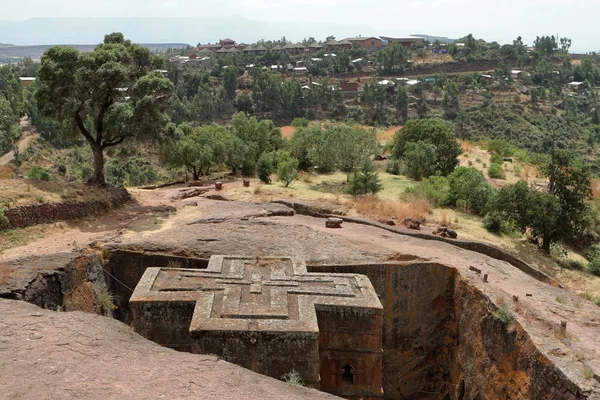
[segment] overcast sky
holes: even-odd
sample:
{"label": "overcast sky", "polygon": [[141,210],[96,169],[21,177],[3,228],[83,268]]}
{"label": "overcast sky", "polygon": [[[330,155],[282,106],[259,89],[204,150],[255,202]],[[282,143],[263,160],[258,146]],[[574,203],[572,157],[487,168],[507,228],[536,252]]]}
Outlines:
{"label": "overcast sky", "polygon": [[250,19],[265,21],[324,22],[368,25],[382,35],[397,36],[418,33],[441,36],[460,37],[472,32],[476,37],[508,43],[521,34],[527,44],[531,44],[536,35],[557,35],[570,37],[573,41],[572,51],[600,51],[600,0],[403,0],[305,0],[301,1],[285,0],[229,0],[225,1],[209,0],[42,0],[0,0],[1,20],[22,20],[34,17],[131,17],[240,16]]}

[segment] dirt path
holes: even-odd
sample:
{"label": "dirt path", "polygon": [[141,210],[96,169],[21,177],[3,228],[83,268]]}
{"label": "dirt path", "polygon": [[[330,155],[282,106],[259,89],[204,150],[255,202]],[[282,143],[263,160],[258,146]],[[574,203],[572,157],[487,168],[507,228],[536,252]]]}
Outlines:
{"label": "dirt path", "polygon": [[[39,137],[32,126],[30,120],[24,117],[20,121],[19,125],[20,125],[21,138],[17,141],[16,145],[18,149],[20,154],[24,153],[27,149],[31,141],[35,138]],[[0,165],[5,165],[10,163],[14,158],[14,154],[13,150],[11,150],[0,157]]]}

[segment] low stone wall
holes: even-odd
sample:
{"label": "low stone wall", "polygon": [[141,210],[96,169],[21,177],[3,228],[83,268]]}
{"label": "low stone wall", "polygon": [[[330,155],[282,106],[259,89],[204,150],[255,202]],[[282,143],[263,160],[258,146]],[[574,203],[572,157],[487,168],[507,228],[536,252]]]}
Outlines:
{"label": "low stone wall", "polygon": [[105,213],[111,209],[121,206],[130,200],[130,195],[124,187],[106,188],[107,196],[107,200],[96,200],[84,202],[44,203],[5,209],[3,214],[9,219],[9,226],[6,228],[24,228],[30,226],[57,221],[68,220]]}

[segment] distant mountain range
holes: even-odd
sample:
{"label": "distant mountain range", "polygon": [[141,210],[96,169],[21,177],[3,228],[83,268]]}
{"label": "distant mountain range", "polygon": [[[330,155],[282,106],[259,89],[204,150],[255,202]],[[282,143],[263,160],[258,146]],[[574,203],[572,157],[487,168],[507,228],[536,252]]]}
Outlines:
{"label": "distant mountain range", "polygon": [[452,39],[447,37],[439,36],[434,36],[423,34],[411,34],[411,36],[414,36],[423,38],[432,43],[436,41],[437,39],[439,42],[446,43],[452,43],[458,39]]}
{"label": "distant mountain range", "polygon": [[312,23],[255,21],[240,17],[191,17],[187,18],[34,18],[24,21],[0,21],[0,42],[21,45],[59,44],[63,43],[80,44],[100,43],[107,32],[123,32],[127,38],[138,43],[189,43],[194,45],[198,43],[215,43],[221,39],[230,38],[239,42],[251,43],[263,39],[279,39],[284,36],[289,40],[299,41],[306,37],[312,37],[322,41],[329,35],[334,35],[340,38],[361,35],[365,36],[378,34],[371,27],[364,25],[355,25]]}
{"label": "distant mountain range", "polygon": [[[10,60],[21,59],[27,57],[34,59],[39,59],[42,55],[51,45],[16,46],[10,45],[0,44],[0,62],[9,62]],[[170,48],[183,48],[189,45],[182,43],[172,43],[146,44],[142,43],[141,45],[148,48],[152,51],[164,52]],[[76,44],[74,45],[70,45],[83,52],[93,51],[96,45],[84,45]]]}
{"label": "distant mountain range", "polygon": [[[126,38],[154,50],[164,51],[168,48],[183,47],[200,43],[216,43],[221,39],[230,38],[240,43],[252,43],[261,39],[270,40],[279,39],[285,36],[288,41],[300,41],[305,38],[313,37],[317,40],[325,40],[328,35],[335,35],[338,39],[357,36],[377,36],[384,34],[391,36],[403,37],[408,35],[400,32],[380,32],[366,25],[257,21],[239,17],[183,17],[181,18],[34,18],[24,21],[0,21],[0,61],[26,57],[38,59],[49,46],[57,44],[67,44],[72,45],[82,51],[91,51],[97,43],[101,42],[105,34],[112,32],[123,32]],[[448,38],[419,34],[414,36],[424,37],[431,41],[437,39],[444,42],[453,42]]]}

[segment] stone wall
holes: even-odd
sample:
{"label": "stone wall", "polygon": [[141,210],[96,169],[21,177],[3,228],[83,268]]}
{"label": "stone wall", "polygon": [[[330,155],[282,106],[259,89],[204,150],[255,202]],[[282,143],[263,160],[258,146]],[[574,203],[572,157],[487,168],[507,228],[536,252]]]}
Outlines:
{"label": "stone wall", "polygon": [[58,221],[69,220],[103,213],[120,206],[130,200],[130,195],[124,187],[106,189],[107,196],[107,200],[96,200],[84,202],[45,203],[4,209],[4,214],[8,219],[10,224],[8,228],[23,228],[34,225]]}
{"label": "stone wall", "polygon": [[439,264],[421,263],[417,264],[382,264],[360,265],[318,266],[307,266],[309,272],[360,273],[369,277],[384,307],[383,348],[383,388],[386,399],[404,399],[421,398],[424,392],[438,393],[447,386],[446,382],[451,381],[450,374],[456,340],[454,325],[455,316],[453,299],[456,270]]}
{"label": "stone wall", "polygon": [[517,321],[507,325],[492,314],[497,308],[483,293],[463,280],[458,280],[454,298],[457,317],[456,325],[459,341],[456,351],[453,372],[453,382],[457,384],[454,390],[449,393],[451,399],[528,399],[565,400],[585,399],[589,397],[545,356],[536,347],[527,333]]}
{"label": "stone wall", "polygon": [[518,322],[507,325],[493,315],[497,308],[491,300],[476,288],[463,280],[455,269],[443,265],[428,263],[387,263],[366,265],[307,266],[309,272],[347,272],[364,274],[369,277],[384,307],[383,355],[383,382],[385,398],[396,400],[430,398],[425,395],[452,400],[477,399],[523,399],[570,400],[591,398],[538,350],[528,334]]}

